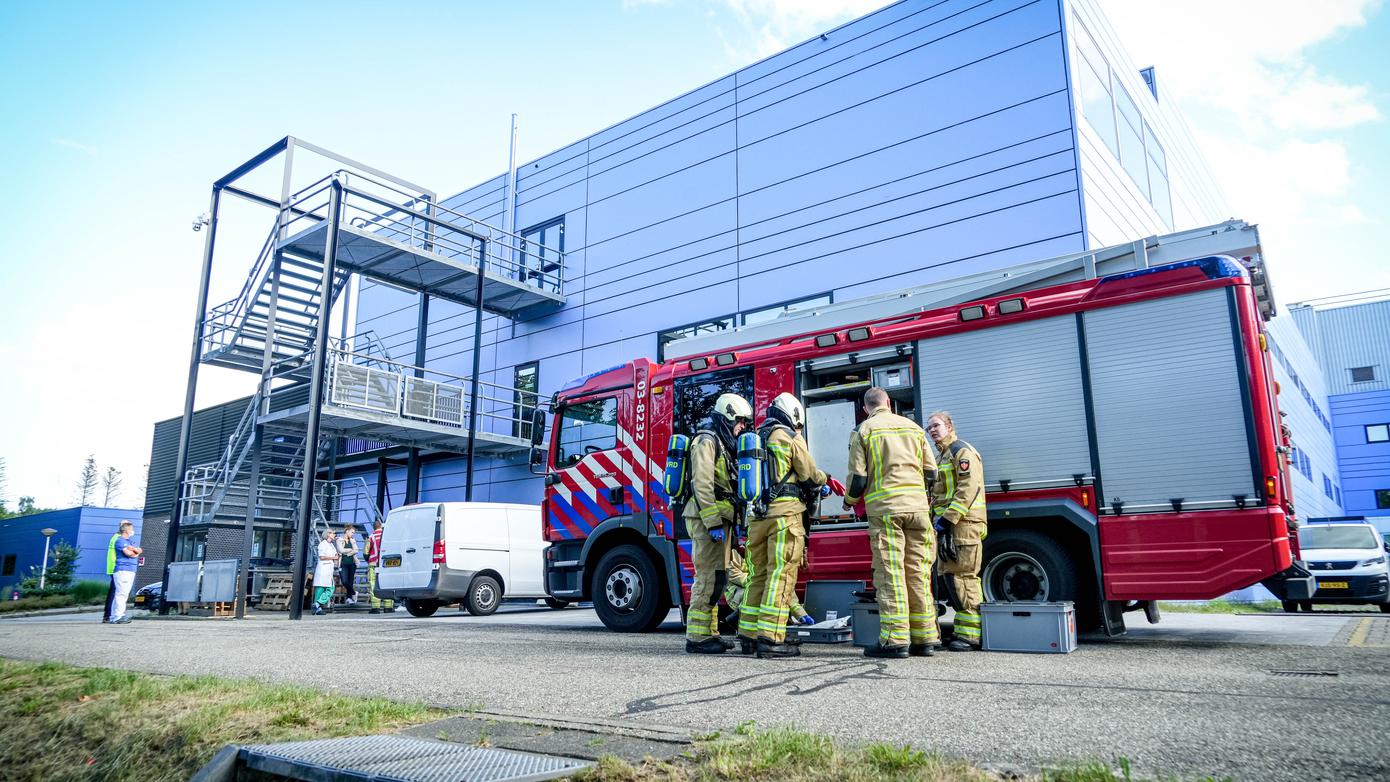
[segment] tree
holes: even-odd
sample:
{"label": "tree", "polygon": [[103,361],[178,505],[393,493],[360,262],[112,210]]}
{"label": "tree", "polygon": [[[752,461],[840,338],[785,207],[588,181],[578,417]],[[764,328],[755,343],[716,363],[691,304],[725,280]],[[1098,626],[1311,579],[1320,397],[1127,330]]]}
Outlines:
{"label": "tree", "polygon": [[103,488],[103,507],[112,507],[112,502],[116,499],[120,492],[122,483],[122,476],[121,472],[112,466],[109,466],[101,481]]}
{"label": "tree", "polygon": [[72,587],[73,573],[80,549],[60,540],[53,544],[49,552],[47,570],[43,577],[44,587],[39,589],[41,565],[31,566],[27,574],[19,583],[20,592],[25,596],[45,596],[63,593]]}
{"label": "tree", "polygon": [[44,512],[48,509],[41,509],[36,507],[35,501],[32,496],[21,496],[18,502],[17,509],[17,515],[22,516]]}
{"label": "tree", "polygon": [[84,463],[76,489],[76,498],[80,506],[90,506],[99,480],[97,468],[95,462],[94,455],[89,455]]}

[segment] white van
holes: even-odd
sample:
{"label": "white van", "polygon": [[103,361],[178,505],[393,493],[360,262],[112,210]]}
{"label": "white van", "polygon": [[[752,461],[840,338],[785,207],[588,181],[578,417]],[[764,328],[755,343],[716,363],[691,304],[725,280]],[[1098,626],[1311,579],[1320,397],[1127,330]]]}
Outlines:
{"label": "white van", "polygon": [[539,506],[523,504],[449,502],[413,504],[390,510],[384,522],[376,591],[379,597],[403,602],[412,616],[429,617],[442,605],[460,603],[473,615],[491,615],[505,598],[546,599],[551,608],[562,608],[567,604],[547,597],[543,587],[543,557],[546,544],[542,537]]}
{"label": "white van", "polygon": [[1390,547],[1383,539],[1375,526],[1357,517],[1305,523],[1297,530],[1300,550],[1309,570],[1316,579],[1317,588],[1311,601],[1283,601],[1284,611],[1310,610],[1313,604],[1323,603],[1346,604],[1375,604],[1382,613],[1390,613],[1390,563],[1386,563]]}

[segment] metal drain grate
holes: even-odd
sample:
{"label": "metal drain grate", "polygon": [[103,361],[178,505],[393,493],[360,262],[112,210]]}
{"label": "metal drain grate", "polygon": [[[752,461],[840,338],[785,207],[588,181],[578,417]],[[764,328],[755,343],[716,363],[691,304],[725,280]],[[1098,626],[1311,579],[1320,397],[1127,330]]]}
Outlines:
{"label": "metal drain grate", "polygon": [[1272,669],[1268,671],[1272,676],[1291,677],[1336,677],[1340,674],[1334,671],[1316,670],[1284,669]]}
{"label": "metal drain grate", "polygon": [[371,780],[383,782],[529,782],[554,779],[569,775],[590,765],[585,761],[516,751],[476,747],[398,736],[388,735],[247,746],[242,748],[242,758],[248,768],[305,780]]}

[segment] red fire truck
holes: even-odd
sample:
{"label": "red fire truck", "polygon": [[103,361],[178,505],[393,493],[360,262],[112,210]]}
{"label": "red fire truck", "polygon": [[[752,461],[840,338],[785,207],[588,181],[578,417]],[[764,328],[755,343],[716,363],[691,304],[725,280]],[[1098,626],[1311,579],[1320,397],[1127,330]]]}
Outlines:
{"label": "red fire truck", "polygon": [[[1262,324],[1273,308],[1254,226],[1235,222],[823,307],[748,328],[684,340],[668,345],[675,358],[659,364],[642,358],[575,380],[555,395],[548,454],[541,453],[542,426],[536,426],[533,466],[546,465],[543,516],[546,590],[559,601],[593,600],[603,623],[615,631],[650,631],[689,599],[691,542],[661,486],[666,448],[672,432],[693,433],[721,392],[735,391],[751,401],[760,421],[774,395],[792,391],[807,406],[807,442],[822,469],[844,480],[848,433],[863,416],[859,399],[871,384],[888,390],[896,411],[922,421],[935,408],[951,411],[959,433],[984,456],[989,522],[982,575],[987,600],[1073,600],[1087,624],[1122,633],[1124,610],[1144,609],[1155,622],[1157,599],[1209,599],[1262,581],[1281,597],[1298,599],[1312,582],[1299,563],[1276,388]],[[866,525],[828,500],[812,519],[802,579],[872,579]]]}

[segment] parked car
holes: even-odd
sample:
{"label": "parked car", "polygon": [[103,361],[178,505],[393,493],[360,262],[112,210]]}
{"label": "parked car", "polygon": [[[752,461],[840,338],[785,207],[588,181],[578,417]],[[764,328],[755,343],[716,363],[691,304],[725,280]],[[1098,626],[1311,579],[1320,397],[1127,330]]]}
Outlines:
{"label": "parked car", "polygon": [[1298,534],[1303,558],[1316,580],[1317,588],[1311,601],[1283,601],[1284,611],[1310,610],[1314,603],[1351,604],[1377,604],[1383,613],[1390,613],[1390,564],[1386,561],[1390,549],[1374,525],[1362,519],[1308,523],[1301,527]]}
{"label": "parked car", "polygon": [[163,600],[162,582],[155,582],[136,591],[133,600],[135,606],[157,612],[161,607]]}
{"label": "parked car", "polygon": [[548,598],[543,587],[543,559],[545,543],[542,537],[539,506],[522,504],[449,502],[408,505],[390,511],[384,523],[380,566],[377,570],[377,596],[403,602],[411,616],[429,617],[444,605],[459,603],[476,617],[495,613],[503,599],[546,599],[551,608],[563,608],[567,603]]}

